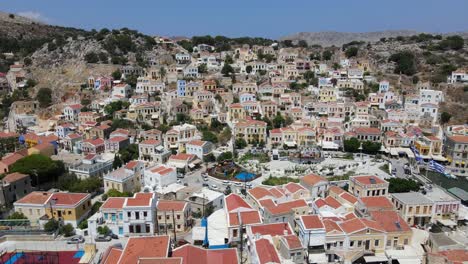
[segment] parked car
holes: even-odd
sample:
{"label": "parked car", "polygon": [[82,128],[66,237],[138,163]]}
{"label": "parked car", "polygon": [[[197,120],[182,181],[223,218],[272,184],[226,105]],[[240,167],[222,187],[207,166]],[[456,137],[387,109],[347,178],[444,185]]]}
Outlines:
{"label": "parked car", "polygon": [[110,235],[112,239],[119,239],[118,235],[111,233]]}
{"label": "parked car", "polygon": [[229,183],[229,181],[225,180],[224,179],[223,184],[228,185]]}
{"label": "parked car", "polygon": [[208,181],[208,178],[205,178],[202,180],[207,181]]}
{"label": "parked car", "polygon": [[202,186],[205,187],[209,187],[209,184],[207,183],[203,183]]}
{"label": "parked car", "polygon": [[107,235],[98,235],[95,239],[96,242],[106,242],[111,241],[112,237],[111,239],[111,236]]}
{"label": "parked car", "polygon": [[212,189],[217,189],[218,188],[217,185],[213,184],[212,186],[211,184]]}
{"label": "parked car", "polygon": [[81,236],[77,236],[73,237],[67,241],[67,244],[77,244],[84,243],[85,239],[80,235]]}
{"label": "parked car", "polygon": [[177,179],[177,183],[179,183],[179,184],[183,182],[179,179]]}

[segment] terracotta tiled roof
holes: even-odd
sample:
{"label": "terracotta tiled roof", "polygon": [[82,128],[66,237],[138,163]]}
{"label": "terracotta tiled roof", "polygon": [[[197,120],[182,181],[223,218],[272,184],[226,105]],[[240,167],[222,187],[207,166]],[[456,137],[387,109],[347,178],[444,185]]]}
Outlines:
{"label": "terracotta tiled roof", "polygon": [[9,167],[17,161],[23,158],[24,156],[18,153],[13,153],[13,154],[3,157],[4,158],[0,161],[5,165]]}
{"label": "terracotta tiled roof", "polygon": [[460,135],[457,135],[449,137],[452,141],[459,143],[468,143],[468,136]]}
{"label": "terracotta tiled roof", "polygon": [[169,159],[172,160],[179,160],[188,161],[195,158],[196,156],[192,154],[180,153],[181,154],[171,155]]}
{"label": "terracotta tiled roof", "polygon": [[151,139],[147,139],[149,140],[145,140],[141,142],[140,143],[140,144],[149,145],[160,145],[161,143],[161,141],[159,140]]}
{"label": "terracotta tiled roof", "polygon": [[300,190],[307,190],[304,187],[297,183],[291,182],[287,184],[283,187],[291,193],[295,193],[299,191]]}
{"label": "terracotta tiled roof", "polygon": [[339,201],[334,198],[330,196],[329,196],[324,199],[325,203],[331,207],[336,209],[342,206],[342,205]]}
{"label": "terracotta tiled roof", "polygon": [[338,225],[337,221],[325,219],[324,218],[323,222],[325,229],[327,233],[335,232],[339,232],[342,233],[343,231],[339,225]]}
{"label": "terracotta tiled roof", "polygon": [[150,206],[151,204],[151,199],[153,199],[154,195],[154,193],[137,193],[131,198],[127,198],[125,203],[124,206],[124,207],[131,206]]}
{"label": "terracotta tiled roof", "polygon": [[302,215],[300,218],[303,224],[306,229],[320,229],[324,228],[323,222],[322,221],[318,215]]}
{"label": "terracotta tiled roof", "polygon": [[351,203],[351,204],[355,204],[357,202],[357,198],[351,194],[347,192],[343,192],[345,193],[341,193],[339,196],[343,199]]}
{"label": "terracotta tiled roof", "polygon": [[281,263],[280,260],[278,253],[275,248],[271,243],[269,240],[263,238],[258,240],[254,242],[255,244],[255,248],[260,262],[258,262],[262,264],[271,263]]}
{"label": "terracotta tiled roof", "polygon": [[29,175],[16,172],[6,175],[2,180],[2,181],[10,183],[15,182],[19,180],[21,180],[25,178],[29,178]]}
{"label": "terracotta tiled roof", "polygon": [[236,248],[220,249],[205,249],[188,244],[181,247],[174,249],[172,253],[172,257],[179,257],[183,259],[183,264],[215,264],[219,263],[228,264],[238,264],[238,254]]}
{"label": "terracotta tiled roof", "polygon": [[125,197],[111,197],[107,199],[101,207],[101,209],[122,209],[126,199]]}
{"label": "terracotta tiled roof", "polygon": [[225,205],[228,212],[230,212],[233,210],[240,208],[247,208],[251,209],[252,207],[242,198],[238,195],[232,193],[225,197]]}
{"label": "terracotta tiled roof", "polygon": [[380,129],[372,127],[359,127],[354,129],[357,134],[365,134],[370,135],[368,134],[375,135],[380,135],[382,133]]}
{"label": "terracotta tiled roof", "polygon": [[371,176],[355,176],[351,177],[351,178],[360,183],[366,185],[379,184],[383,184],[387,182],[378,177],[373,175],[369,175]]}
{"label": "terracotta tiled roof", "polygon": [[277,236],[282,236],[286,234],[293,234],[289,224],[287,223],[273,223],[269,224],[264,224],[248,226],[252,234],[266,235]]}
{"label": "terracotta tiled roof", "polygon": [[163,200],[159,200],[157,204],[157,209],[160,211],[171,211],[173,210],[177,212],[183,211],[186,206],[187,206],[187,202],[183,201],[177,201]]}
{"label": "terracotta tiled roof", "polygon": [[282,203],[272,206],[265,206],[265,209],[269,211],[272,215],[276,215],[288,213],[292,211],[294,209],[301,207],[306,207],[308,206],[304,199],[297,199],[299,200],[295,200]]}
{"label": "terracotta tiled roof", "polygon": [[55,206],[71,206],[75,207],[79,205],[82,201],[88,198],[90,198],[90,194],[84,193],[68,193],[56,192],[58,193],[53,193],[51,199],[55,200]]}
{"label": "terracotta tiled roof", "polygon": [[157,257],[167,257],[169,252],[170,240],[169,236],[153,236],[151,237],[130,237],[124,249],[118,262],[118,264],[138,263],[138,259],[142,258]]}
{"label": "terracotta tiled roof", "polygon": [[343,193],[346,192],[346,191],[341,188],[337,186],[331,185],[333,186],[330,186],[328,190],[330,192],[328,193],[333,193],[338,195]]}
{"label": "terracotta tiled roof", "polygon": [[46,203],[49,199],[51,197],[52,193],[44,192],[40,192],[36,191],[38,192],[32,192],[28,194],[19,200],[14,203],[23,204],[33,204],[42,205]]}
{"label": "terracotta tiled roof", "polygon": [[109,253],[103,257],[103,259],[102,263],[105,264],[116,264],[121,256],[123,250],[122,249],[114,248],[110,248]]}
{"label": "terracotta tiled roof", "polygon": [[284,239],[287,244],[287,245],[290,250],[298,249],[302,248],[302,245],[299,239],[296,235],[286,235],[288,236],[283,236]]}
{"label": "terracotta tiled roof", "polygon": [[[240,213],[240,216],[244,225],[255,224],[263,223],[260,215],[258,211],[254,210],[252,211],[245,211]],[[239,225],[239,220],[238,213],[234,212],[233,213],[229,213],[229,226],[235,226]]]}
{"label": "terracotta tiled roof", "polygon": [[370,214],[371,218],[377,222],[386,232],[411,232],[411,228],[410,227],[405,221],[396,211],[390,210],[384,211],[386,210],[382,211],[376,211],[370,212]]}
{"label": "terracotta tiled roof", "polygon": [[368,208],[375,208],[381,210],[386,210],[390,209],[390,210],[394,208],[392,203],[387,197],[381,196],[377,196],[373,197],[361,197],[359,198],[363,205]]}
{"label": "terracotta tiled roof", "polygon": [[321,176],[314,174],[310,174],[305,176],[301,179],[301,180],[308,185],[313,186],[322,181],[327,182],[328,182],[327,179]]}

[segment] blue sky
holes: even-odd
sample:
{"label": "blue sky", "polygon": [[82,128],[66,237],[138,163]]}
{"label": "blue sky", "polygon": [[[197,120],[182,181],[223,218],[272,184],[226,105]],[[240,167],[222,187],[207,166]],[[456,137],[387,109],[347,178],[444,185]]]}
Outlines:
{"label": "blue sky", "polygon": [[216,35],[237,36],[256,36],[276,38],[296,32],[329,31],[356,32],[407,29],[429,32],[468,31],[468,0],[295,0],[238,0],[234,1],[216,0],[154,0],[150,1],[90,0],[69,1],[65,0],[4,0],[0,5],[0,11],[21,14],[39,19],[52,24],[90,29],[129,27],[148,34],[156,34],[168,36]]}

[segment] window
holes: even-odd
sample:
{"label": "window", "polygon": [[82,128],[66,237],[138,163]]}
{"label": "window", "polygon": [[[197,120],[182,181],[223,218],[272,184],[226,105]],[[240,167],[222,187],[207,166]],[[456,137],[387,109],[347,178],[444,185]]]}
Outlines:
{"label": "window", "polygon": [[374,243],[375,247],[378,247],[379,245],[379,240],[375,240]]}
{"label": "window", "polygon": [[68,212],[68,215],[71,215],[72,213],[72,211],[70,209]]}
{"label": "window", "polygon": [[406,237],[404,240],[404,245],[408,245],[409,241]]}
{"label": "window", "polygon": [[145,217],[147,217],[147,212],[145,210],[143,213],[144,218]]}
{"label": "window", "polygon": [[350,241],[350,246],[351,248],[354,247],[354,241]]}
{"label": "window", "polygon": [[127,212],[127,215],[130,219],[131,215],[131,212]]}
{"label": "window", "polygon": [[178,220],[182,217],[178,214],[177,217]]}
{"label": "window", "polygon": [[238,235],[238,231],[239,230],[235,229],[233,231],[233,237],[237,237]]}

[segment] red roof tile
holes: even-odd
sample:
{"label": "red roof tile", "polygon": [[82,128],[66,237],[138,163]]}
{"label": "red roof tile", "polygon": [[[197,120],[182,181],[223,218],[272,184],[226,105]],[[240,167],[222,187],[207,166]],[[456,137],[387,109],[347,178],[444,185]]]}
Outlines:
{"label": "red roof tile", "polygon": [[[253,211],[249,211],[241,212],[240,215],[243,224],[245,225],[262,223],[262,219],[258,211],[254,210]],[[239,220],[238,213],[234,212],[229,214],[228,218],[229,222],[229,226],[238,226],[239,224]]]}
{"label": "red roof tile", "polygon": [[322,221],[318,215],[304,215],[300,217],[300,218],[303,224],[306,229],[319,229],[324,228],[323,222]]}
{"label": "red roof tile", "polygon": [[157,204],[157,209],[160,211],[171,211],[173,210],[177,212],[183,211],[186,206],[187,206],[187,202],[183,201],[177,201],[163,200],[159,200]]}
{"label": "red roof tile", "polygon": [[125,197],[110,197],[105,201],[101,207],[101,209],[122,209],[126,199]]}
{"label": "red roof tile", "polygon": [[322,181],[328,182],[327,181],[327,179],[321,176],[314,174],[311,174],[304,176],[301,180],[305,183],[311,186],[313,186]]}
{"label": "red roof tile", "polygon": [[372,176],[355,176],[351,177],[351,178],[360,183],[366,185],[378,184],[382,184],[387,183],[386,181],[376,176],[370,175]]}
{"label": "red roof tile", "polygon": [[130,237],[124,249],[118,262],[118,264],[137,263],[139,258],[163,257],[167,257],[169,252],[170,241],[169,236],[155,236],[151,237]]}
{"label": "red roof tile", "polygon": [[259,259],[259,263],[261,264],[272,263],[281,263],[280,260],[279,256],[275,248],[268,239],[260,239],[254,242],[256,247],[255,248]]}
{"label": "red roof tile", "polygon": [[402,232],[400,231],[407,232],[411,232],[411,228],[410,227],[400,215],[395,211],[391,210],[386,210],[388,211],[374,211],[369,213],[372,219],[376,221],[386,232]]}
{"label": "red roof tile", "polygon": [[10,183],[15,182],[19,180],[21,180],[25,178],[29,178],[29,175],[16,172],[6,175],[2,180],[2,181]]}
{"label": "red roof tile", "polygon": [[302,245],[299,239],[296,235],[286,235],[288,236],[283,236],[284,240],[286,241],[287,245],[290,250],[298,249],[302,248]]}
{"label": "red roof tile", "polygon": [[394,207],[392,203],[387,197],[381,196],[377,196],[373,197],[361,197],[359,198],[363,205],[369,209],[374,208],[380,210],[392,210]]}
{"label": "red roof tile", "polygon": [[270,223],[272,224],[267,224],[253,225],[249,227],[251,231],[252,234],[266,235],[277,236],[282,236],[286,234],[293,234],[293,233],[288,223]]}
{"label": "red roof tile", "polygon": [[55,206],[71,206],[75,207],[79,205],[80,203],[86,199],[90,198],[90,194],[84,193],[68,193],[56,192],[58,193],[53,193],[51,199],[55,201]]}
{"label": "red roof tile", "polygon": [[28,194],[19,200],[14,203],[23,204],[38,204],[36,205],[44,204],[48,201],[52,194],[52,193],[45,192],[41,192],[35,191],[37,192],[32,192]]}
{"label": "red roof tile", "polygon": [[227,264],[238,264],[238,256],[237,249],[233,248],[223,249],[205,249],[201,248],[188,244],[181,247],[174,249],[172,253],[172,257],[181,257],[183,260],[183,264],[216,264],[220,263]]}

